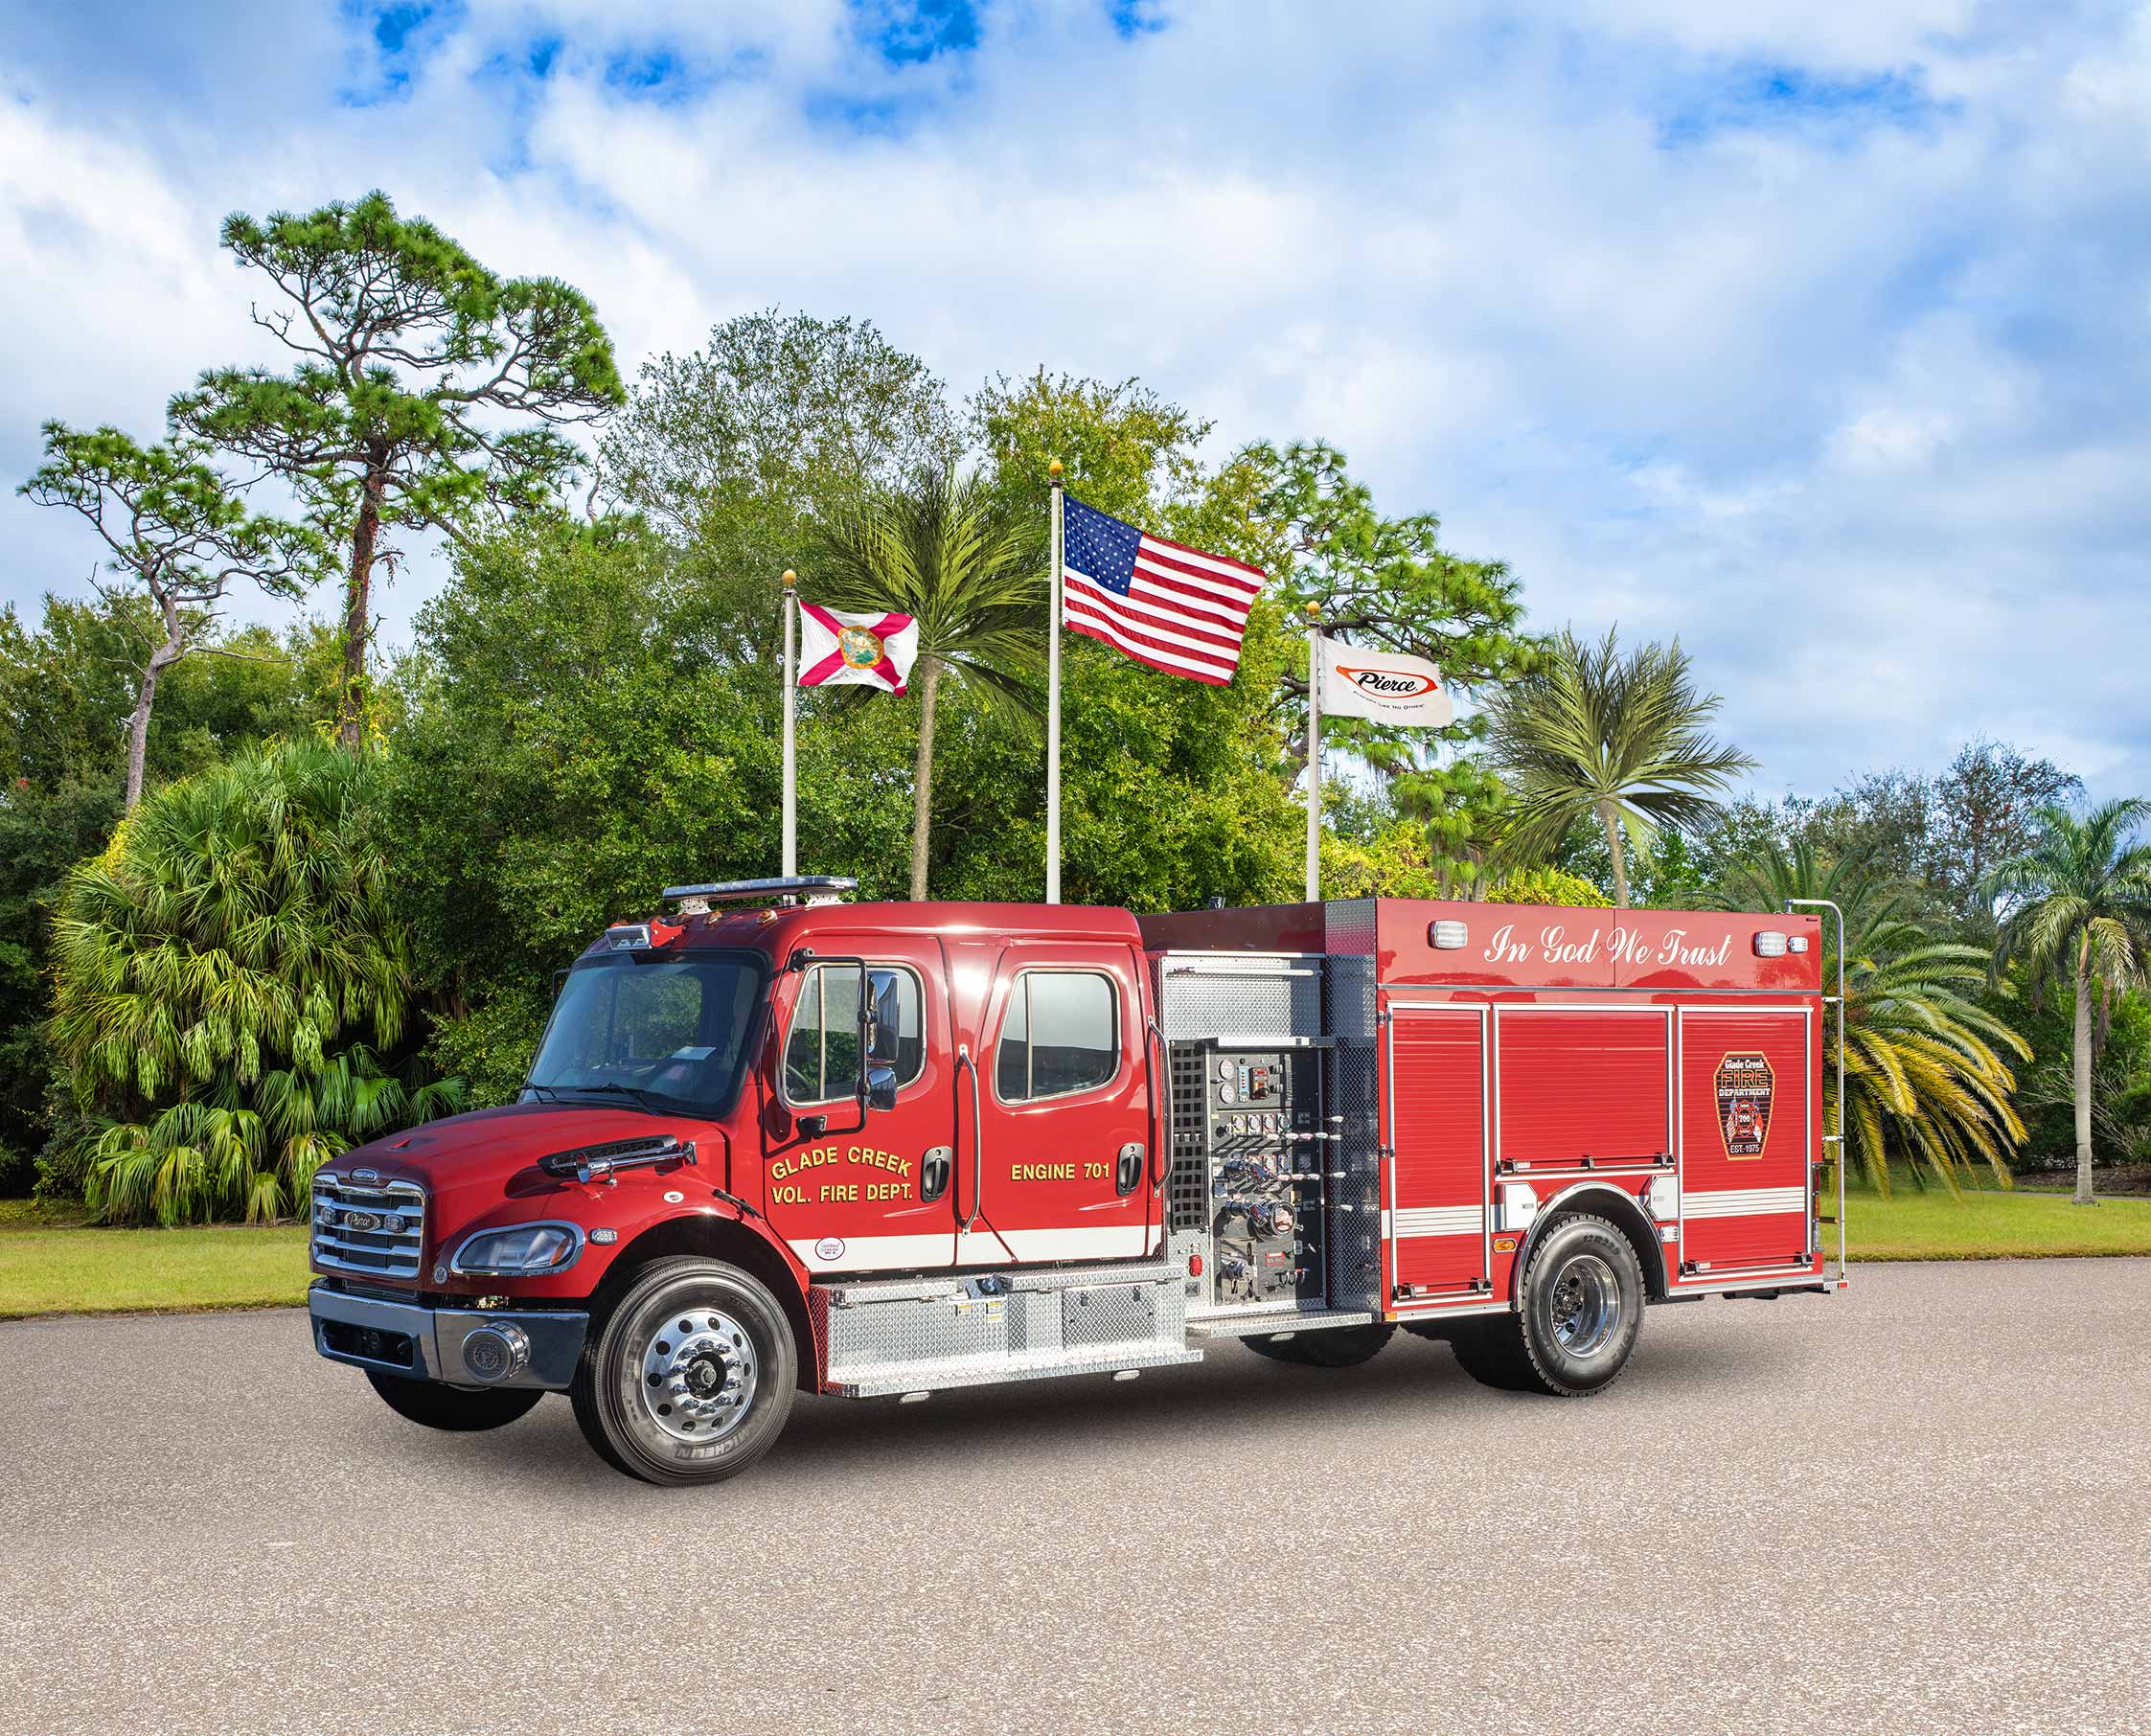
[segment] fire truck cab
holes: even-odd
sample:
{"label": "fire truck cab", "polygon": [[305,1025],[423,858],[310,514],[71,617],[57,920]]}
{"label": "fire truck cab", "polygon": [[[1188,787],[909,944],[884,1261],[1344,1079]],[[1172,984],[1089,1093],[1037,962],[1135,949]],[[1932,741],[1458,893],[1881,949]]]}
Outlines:
{"label": "fire truck cab", "polygon": [[1448,1340],[1471,1374],[1500,1386],[1577,1397],[1604,1389],[1628,1361],[1647,1305],[1703,1296],[1842,1289],[1845,1263],[1821,1249],[1823,1010],[1819,919],[1367,900],[1136,917],[1119,909],[980,903],[846,903],[849,880],[816,878],[668,888],[665,916],[612,926],[569,970],[517,1102],[432,1123],[346,1154],[313,1179],[311,1325],[320,1355],[357,1367],[401,1416],[445,1430],[496,1428],[563,1390],[590,1444],[620,1471],[659,1483],[711,1482],[743,1470],[775,1442],[797,1392],[914,1399],[950,1387],[1059,1376],[1131,1378],[1232,1337],[1279,1361],[1336,1368],[1373,1357],[1399,1329]]}

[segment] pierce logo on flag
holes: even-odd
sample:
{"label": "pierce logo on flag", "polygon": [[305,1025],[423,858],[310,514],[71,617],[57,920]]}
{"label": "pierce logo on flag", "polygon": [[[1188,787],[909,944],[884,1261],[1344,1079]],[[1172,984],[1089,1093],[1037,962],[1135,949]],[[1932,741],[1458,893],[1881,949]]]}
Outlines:
{"label": "pierce logo on flag", "polygon": [[868,685],[902,696],[919,648],[916,618],[901,613],[871,613],[833,610],[802,602],[799,605],[801,648],[798,686]]}
{"label": "pierce logo on flag", "polygon": [[1258,567],[1145,534],[1133,526],[1067,496],[1064,499],[1064,622],[1068,629],[1098,640],[1155,669],[1215,685],[1229,684],[1235,673],[1250,607],[1267,575]]}
{"label": "pierce logo on flag", "polygon": [[1427,659],[1316,637],[1321,669],[1320,710],[1325,716],[1353,717],[1402,727],[1445,727],[1453,720],[1453,705],[1441,684],[1438,668]]}
{"label": "pierce logo on flag", "polygon": [[1430,675],[1352,667],[1339,663],[1335,673],[1353,683],[1362,693],[1398,699],[1417,698],[1438,690],[1438,681]]}

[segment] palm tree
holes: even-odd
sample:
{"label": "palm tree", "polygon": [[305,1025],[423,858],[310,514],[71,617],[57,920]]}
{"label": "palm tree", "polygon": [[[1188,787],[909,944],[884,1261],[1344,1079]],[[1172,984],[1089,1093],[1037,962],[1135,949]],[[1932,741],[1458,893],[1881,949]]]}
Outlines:
{"label": "palm tree", "polygon": [[2073,1085],[2077,1166],[2074,1203],[2095,1204],[2093,1189],[2093,991],[2118,992],[2144,982],[2151,949],[2151,844],[2136,840],[2136,830],[2151,812],[2151,801],[2130,799],[2107,802],[2080,818],[2065,807],[2048,806],[2036,813],[2039,834],[2032,847],[1997,867],[1984,883],[1987,896],[2008,902],[1994,962],[1998,966],[2019,957],[2038,975],[2061,977],[2073,991]]}
{"label": "palm tree", "polygon": [[1035,712],[1034,686],[1042,658],[1047,593],[1039,540],[998,504],[979,477],[956,478],[944,468],[920,469],[906,490],[881,492],[832,518],[819,539],[812,589],[833,607],[896,610],[918,621],[919,648],[914,671],[921,705],[915,770],[909,896],[916,901],[927,897],[935,714],[942,677],[953,674],[993,708],[1020,715]]}
{"label": "palm tree", "polygon": [[377,827],[381,762],[309,742],[277,745],[149,793],[104,854],[68,876],[57,922],[52,1038],[93,1129],[85,1194],[105,1217],[166,1222],[236,1215],[263,1221],[286,1214],[305,1199],[315,1169],[351,1145],[457,1107],[459,1081],[420,1086],[386,1070],[361,1035],[385,1051],[403,1041],[413,1000],[409,932],[391,908],[387,852]]}
{"label": "palm tree", "polygon": [[1698,692],[1690,677],[1690,659],[1679,645],[1645,644],[1624,657],[1617,650],[1613,628],[1593,645],[1564,629],[1543,667],[1499,690],[1492,699],[1489,739],[1494,763],[1507,777],[1515,801],[1509,827],[1520,848],[1548,854],[1578,817],[1594,813],[1604,831],[1612,858],[1616,908],[1629,906],[1623,833],[1631,848],[1643,849],[1659,825],[1698,826],[1720,811],[1714,796],[1757,762],[1708,736],[1705,727],[1720,703],[1718,696]]}
{"label": "palm tree", "polygon": [[[1889,1193],[1888,1159],[1894,1152],[1956,1193],[1960,1172],[1982,1160],[2002,1186],[2011,1185],[2006,1156],[2026,1132],[2012,1100],[2017,1081],[2001,1049],[2027,1060],[2032,1052],[2022,1037],[1970,997],[1988,979],[1988,955],[1979,948],[1936,940],[1911,916],[1912,891],[1880,880],[1856,857],[1825,864],[1804,839],[1788,853],[1775,844],[1731,870],[1715,902],[1723,909],[1777,910],[1793,899],[1821,899],[1836,902],[1845,917],[1845,1105],[1839,1124],[1866,1180],[1882,1194]],[[1821,968],[1825,983],[1834,978],[1836,935],[1826,933]],[[1826,1095],[1836,1090],[1834,1074],[1826,1073]]]}

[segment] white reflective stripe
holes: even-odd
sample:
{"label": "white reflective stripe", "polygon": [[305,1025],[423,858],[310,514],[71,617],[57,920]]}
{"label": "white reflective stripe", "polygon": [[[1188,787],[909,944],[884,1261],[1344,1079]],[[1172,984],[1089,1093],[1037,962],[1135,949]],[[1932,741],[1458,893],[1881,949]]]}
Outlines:
{"label": "white reflective stripe", "polygon": [[811,1271],[890,1269],[950,1265],[954,1238],[950,1229],[937,1234],[860,1237],[840,1240],[840,1251],[833,1259],[817,1254],[817,1241],[836,1238],[791,1240],[787,1245]]}
{"label": "white reflective stripe", "polygon": [[1686,1190],[1681,1198],[1682,1216],[1686,1219],[1794,1213],[1805,1212],[1806,1191],[1800,1186],[1787,1187],[1726,1190]]}
{"label": "white reflective stripe", "polygon": [[1003,1231],[996,1235],[982,1226],[959,1238],[950,1230],[928,1235],[868,1236],[843,1240],[842,1251],[832,1259],[818,1255],[816,1239],[793,1240],[787,1244],[811,1272],[889,1270],[981,1264],[1006,1265],[1012,1254],[1018,1262],[1143,1256],[1150,1250],[1151,1225],[1139,1222],[1123,1225]]}
{"label": "white reflective stripe", "polygon": [[1150,1227],[1140,1221],[1119,1225],[1078,1228],[1002,1229],[998,1236],[1019,1261],[1037,1261],[1141,1256],[1148,1251]]}
{"label": "white reflective stripe", "polygon": [[1392,1216],[1392,1234],[1397,1238],[1429,1236],[1476,1235],[1482,1233],[1485,1222],[1483,1206],[1474,1205],[1446,1207],[1398,1208]]}

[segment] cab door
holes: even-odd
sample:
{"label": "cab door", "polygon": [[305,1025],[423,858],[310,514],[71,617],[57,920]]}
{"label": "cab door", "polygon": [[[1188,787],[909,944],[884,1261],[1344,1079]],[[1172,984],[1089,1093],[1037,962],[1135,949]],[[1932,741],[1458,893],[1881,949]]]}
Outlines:
{"label": "cab door", "polygon": [[[950,1012],[941,950],[932,940],[816,930],[818,960],[781,976],[775,998],[778,1092],[765,1124],[763,1173],[765,1209],[773,1227],[812,1273],[946,1269],[954,1258],[953,1175],[954,1102],[950,1066]],[[893,1104],[863,1109],[859,1094],[861,959],[869,976],[893,971],[896,1037]]]}
{"label": "cab door", "polygon": [[1139,960],[1125,945],[1058,942],[1013,943],[997,949],[976,1028],[975,1078],[964,1082],[963,1117],[976,1143],[958,1145],[958,1265],[1138,1259],[1157,1247],[1160,1232],[1148,1018]]}

